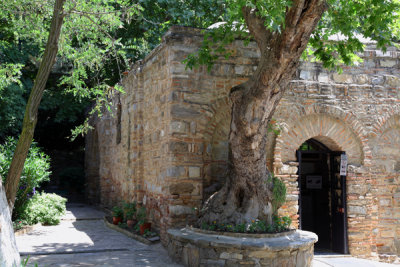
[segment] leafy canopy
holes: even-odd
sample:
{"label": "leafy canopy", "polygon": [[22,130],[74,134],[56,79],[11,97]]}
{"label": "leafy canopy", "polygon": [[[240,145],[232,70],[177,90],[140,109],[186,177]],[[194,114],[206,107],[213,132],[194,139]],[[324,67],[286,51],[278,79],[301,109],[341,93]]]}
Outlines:
{"label": "leafy canopy", "polygon": [[[328,8],[316,28],[309,41],[309,48],[305,52],[302,58],[313,57],[322,62],[324,67],[331,68],[337,67],[341,63],[350,64],[358,59],[356,53],[364,50],[363,40],[374,40],[378,47],[385,51],[385,45],[390,45],[399,40],[400,18],[399,20],[400,1],[394,0],[327,0]],[[243,7],[249,7],[255,10],[257,15],[263,18],[265,27],[271,32],[273,37],[285,30],[285,16],[287,11],[291,6],[292,0],[266,0],[262,1],[252,0],[226,0],[226,19],[224,23],[206,31],[203,43],[197,54],[190,55],[186,61],[187,67],[191,68],[206,64],[210,70],[214,61],[220,56],[230,57],[229,50],[226,49],[226,45],[231,43],[237,38],[243,39],[248,43],[251,39],[242,11]]]}
{"label": "leafy canopy", "polygon": [[[161,42],[161,37],[172,24],[200,27],[206,27],[221,19],[225,11],[222,0],[189,0],[185,1],[167,0],[120,0],[116,1],[106,0],[68,0],[65,5],[66,15],[59,44],[59,51],[56,63],[53,68],[41,107],[41,114],[55,116],[55,121],[68,123],[73,119],[79,120],[89,99],[96,99],[98,103],[96,111],[100,111],[100,106],[108,104],[107,95],[114,89],[121,89],[114,85],[121,79],[121,75],[132,63],[143,57]],[[25,102],[33,83],[40,60],[44,51],[49,31],[54,0],[18,0],[12,1],[0,0],[1,7],[0,14],[0,109],[1,127],[0,138],[8,134],[16,135],[20,129]],[[14,113],[5,107],[19,107]]]}

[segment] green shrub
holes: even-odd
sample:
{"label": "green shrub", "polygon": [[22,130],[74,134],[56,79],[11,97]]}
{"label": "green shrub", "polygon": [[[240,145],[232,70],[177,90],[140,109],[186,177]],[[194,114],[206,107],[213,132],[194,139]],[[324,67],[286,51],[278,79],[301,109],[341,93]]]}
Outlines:
{"label": "green shrub", "polygon": [[283,181],[278,178],[279,177],[274,176],[272,177],[273,187],[273,197],[272,202],[273,210],[273,214],[276,215],[279,208],[285,203],[286,199],[286,187]]}
{"label": "green shrub", "polygon": [[114,206],[112,209],[112,216],[114,217],[118,217],[122,218],[124,213],[123,214],[123,210],[122,208],[118,206]]}
{"label": "green shrub", "polygon": [[66,199],[62,197],[55,194],[43,193],[38,193],[28,200],[26,207],[23,214],[21,214],[21,218],[25,220],[30,224],[35,224],[39,222],[45,225],[54,225],[59,223],[62,215],[65,214],[66,208]]}
{"label": "green shrub", "polygon": [[135,201],[131,203],[130,202],[126,202],[123,204],[123,208],[125,217],[125,221],[126,220],[136,219],[136,214],[137,210],[136,205],[137,205]]}
{"label": "green shrub", "polygon": [[[35,193],[36,188],[42,183],[49,180],[50,170],[50,158],[38,147],[36,143],[32,143],[31,147],[24,165],[20,180],[13,211],[13,219],[19,218],[24,211],[26,203]],[[3,179],[4,184],[10,166],[17,142],[14,138],[8,137],[4,144],[0,145],[0,174]]]}

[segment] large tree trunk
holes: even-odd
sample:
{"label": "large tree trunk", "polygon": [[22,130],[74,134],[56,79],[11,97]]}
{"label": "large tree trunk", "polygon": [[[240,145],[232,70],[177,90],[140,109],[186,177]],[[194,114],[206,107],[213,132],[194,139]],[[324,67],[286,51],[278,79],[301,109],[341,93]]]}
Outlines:
{"label": "large tree trunk", "polygon": [[212,196],[206,202],[200,218],[200,222],[240,223],[249,221],[253,219],[262,219],[272,223],[272,181],[268,179],[269,173],[267,169],[265,147],[266,149],[267,125],[275,110],[299,64],[300,57],[307,45],[309,38],[327,7],[324,0],[295,0],[286,13],[285,27],[281,33],[272,32],[265,28],[263,19],[256,15],[256,11],[246,7],[242,10],[250,32],[256,41],[261,51],[260,63],[252,78],[248,81],[232,89],[230,96],[233,104],[231,126],[229,139],[230,149],[230,172],[224,187]]}
{"label": "large tree trunk", "polygon": [[63,22],[65,16],[64,11],[64,6],[65,0],[56,0],[55,2],[51,26],[47,43],[43,57],[32,89],[29,98],[26,108],[23,122],[22,131],[15,150],[5,183],[5,187],[8,204],[11,212],[13,208],[20,178],[30,145],[31,145],[37,120],[38,108],[42,98],[48,78],[55,61],[58,50],[58,42]]}

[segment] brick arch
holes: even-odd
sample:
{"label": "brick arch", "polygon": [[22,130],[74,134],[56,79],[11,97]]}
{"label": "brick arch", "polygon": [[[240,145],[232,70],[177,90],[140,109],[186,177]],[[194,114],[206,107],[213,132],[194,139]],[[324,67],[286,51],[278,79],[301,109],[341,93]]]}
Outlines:
{"label": "brick arch", "polygon": [[210,108],[211,112],[207,116],[207,121],[204,126],[203,144],[204,148],[203,155],[203,184],[204,188],[203,197],[206,198],[223,184],[228,165],[228,143],[231,115],[231,104],[228,97],[223,97],[213,102]]}
{"label": "brick arch", "polygon": [[400,153],[399,155],[400,147],[400,114],[395,114],[386,119],[384,124],[380,127],[378,136],[374,139],[373,146],[374,157],[376,160],[377,165],[382,164],[386,172],[400,172]]}
{"label": "brick arch", "polygon": [[203,125],[200,126],[199,130],[204,133],[203,135],[204,141],[210,141],[214,133],[218,124],[221,120],[230,120],[231,116],[231,104],[230,100],[228,96],[223,96],[225,97],[219,98],[212,102],[208,109],[202,111],[205,115],[204,121]]}
{"label": "brick arch", "polygon": [[332,150],[341,151],[346,151],[349,157],[349,163],[355,165],[367,165],[371,162],[364,160],[371,157],[371,151],[366,141],[365,135],[365,131],[354,115],[347,113],[341,109],[336,107],[312,105],[306,108],[296,108],[298,116],[294,116],[286,119],[283,124],[283,129],[281,133],[277,138],[274,156],[276,164],[282,162],[296,161],[296,151],[303,142],[311,138],[319,140]]}
{"label": "brick arch", "polygon": [[389,128],[390,128],[396,125],[400,125],[400,105],[393,105],[389,111],[384,115],[383,115],[377,119],[372,128],[373,129],[370,133],[371,137],[375,137],[379,136]]}

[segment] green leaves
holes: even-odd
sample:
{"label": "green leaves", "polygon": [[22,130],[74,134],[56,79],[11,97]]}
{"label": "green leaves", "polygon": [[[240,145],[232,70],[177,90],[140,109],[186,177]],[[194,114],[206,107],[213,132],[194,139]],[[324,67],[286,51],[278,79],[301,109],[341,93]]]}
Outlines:
{"label": "green leaves", "polygon": [[67,199],[55,194],[51,194],[42,192],[34,195],[28,202],[25,210],[21,217],[24,220],[29,224],[35,224],[40,222],[45,225],[56,225],[60,222],[61,216],[65,214],[66,210],[66,203]]}
{"label": "green leaves", "polygon": [[[361,60],[356,54],[364,49],[363,43],[375,41],[378,47],[385,51],[385,45],[391,45],[400,38],[400,21],[399,16],[400,0],[328,0],[329,7],[323,16],[309,41],[309,46],[302,59],[313,58],[322,62],[325,68],[341,70],[339,65],[344,64],[349,65]],[[244,20],[242,10],[246,6],[254,10],[257,15],[263,19],[265,28],[274,33],[280,33],[286,28],[285,21],[286,14],[290,9],[293,1],[285,0],[274,1],[270,0],[257,1],[253,0],[225,0],[226,14],[222,17],[226,23],[219,27],[208,31],[202,46],[196,54],[191,54],[185,62],[188,68],[198,67],[200,65],[206,65],[210,69],[214,61],[220,56],[225,56],[225,47],[236,38],[244,38],[248,39],[247,26]]]}
{"label": "green leaves", "polygon": [[394,41],[399,39],[399,14],[394,11],[400,9],[399,1],[371,0],[355,0],[351,1],[339,0],[328,0],[330,6],[328,10],[324,15],[309,42],[311,49],[308,50],[308,55],[313,55],[318,60],[322,61],[324,66],[331,69],[335,68],[340,71],[340,65],[343,64],[349,65],[360,60],[356,53],[364,50],[364,42],[375,42],[380,49],[385,50],[387,45],[392,45]]}
{"label": "green leaves", "polygon": [[19,81],[21,74],[21,70],[23,66],[22,64],[17,64],[7,63],[1,64],[1,61],[0,64],[0,91],[5,90],[3,89],[13,83],[21,84],[20,79]]}
{"label": "green leaves", "polygon": [[[30,149],[23,169],[18,187],[17,195],[13,212],[13,217],[19,217],[24,212],[26,203],[32,195],[36,187],[40,186],[43,182],[48,181],[51,173],[49,170],[50,168],[50,159],[34,142]],[[10,137],[6,139],[5,143],[0,145],[0,176],[2,177],[4,182],[6,178],[16,146],[16,140]]]}

